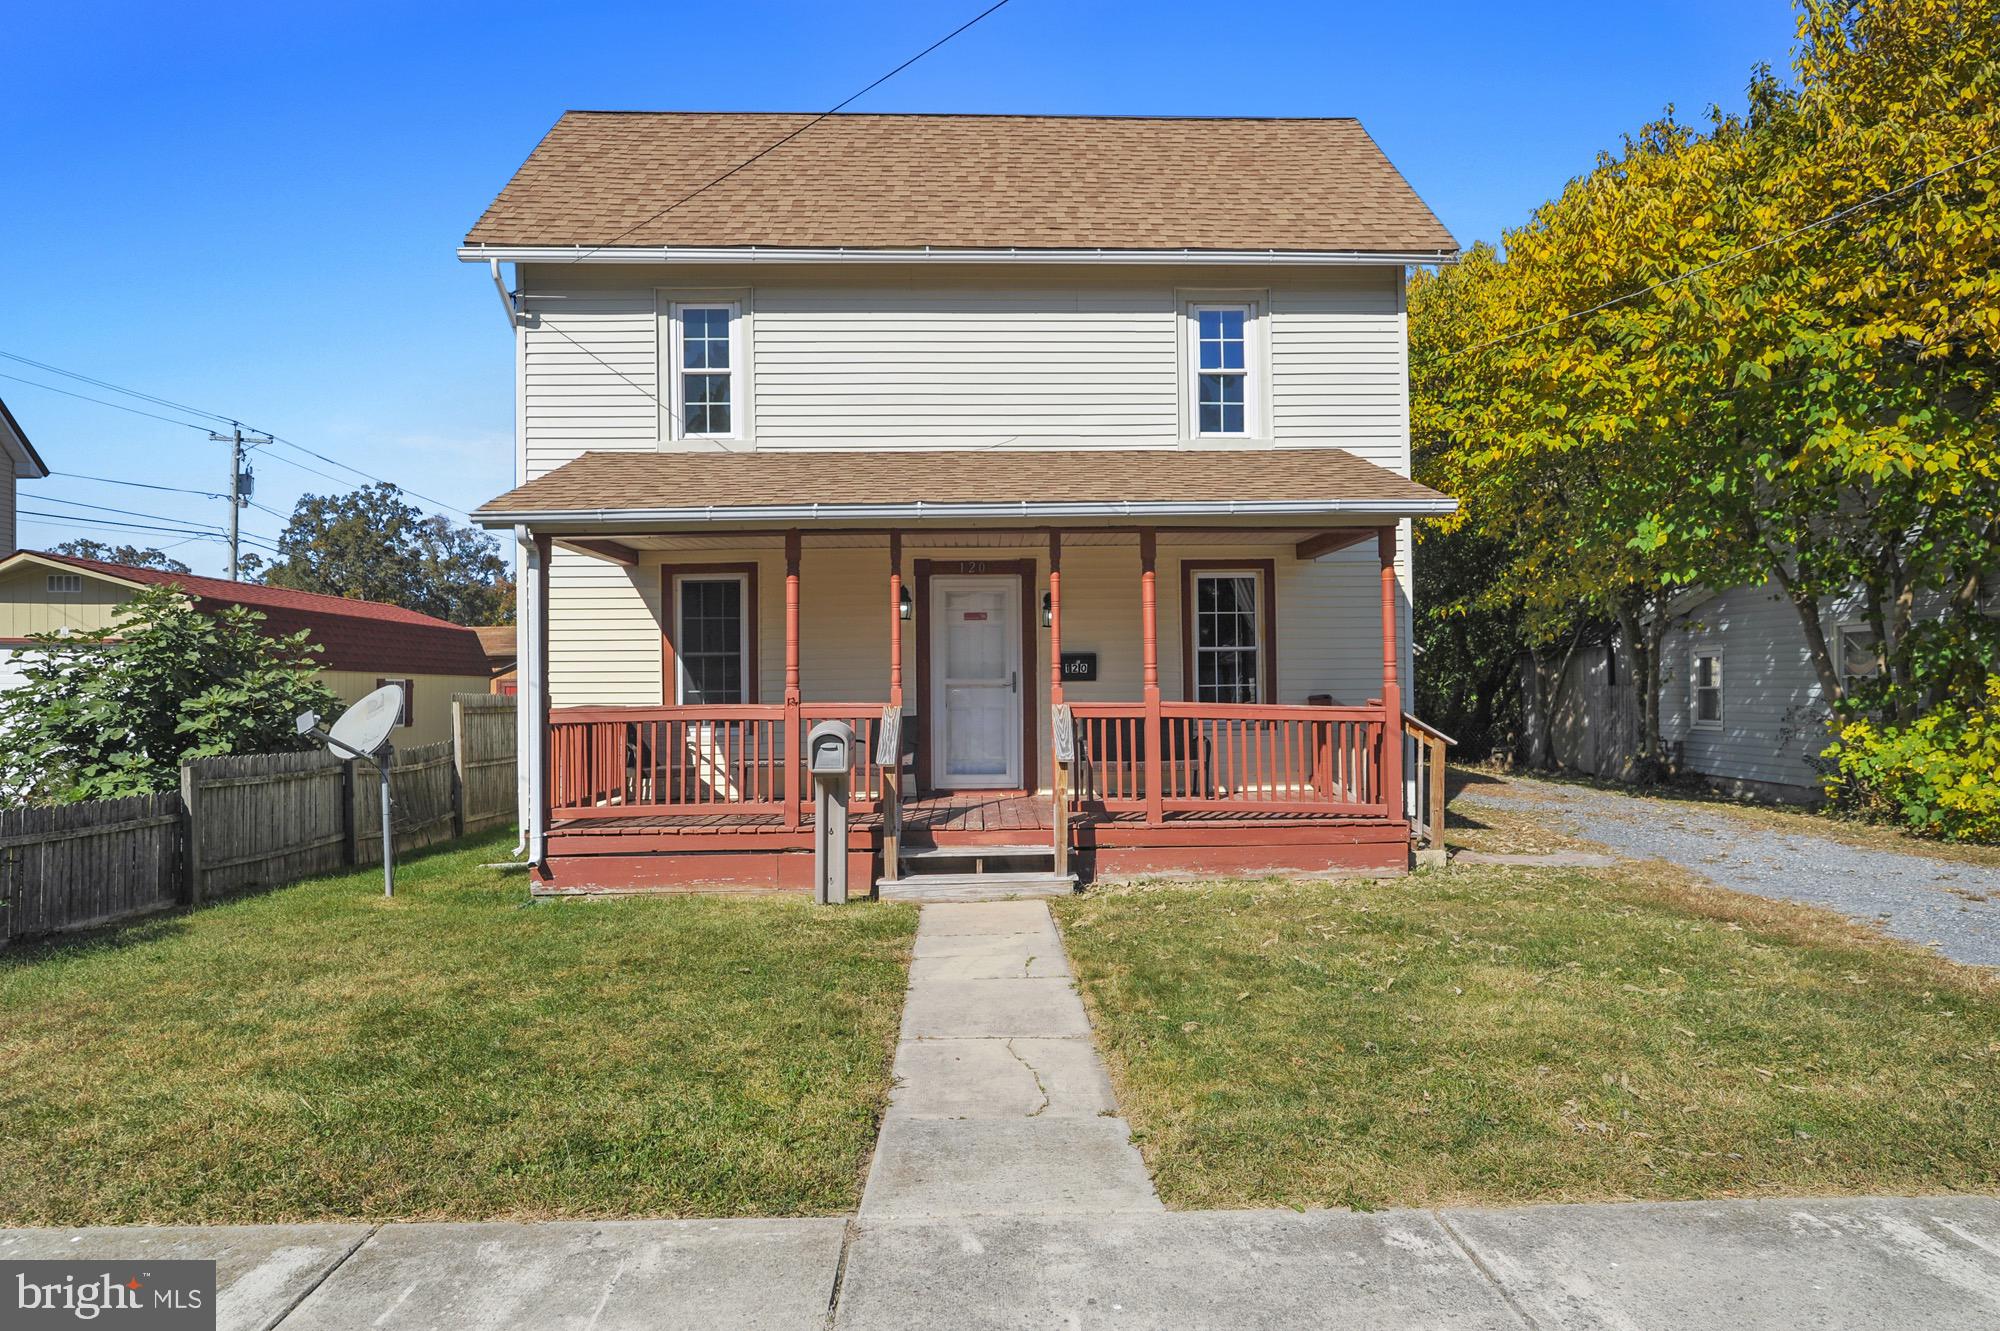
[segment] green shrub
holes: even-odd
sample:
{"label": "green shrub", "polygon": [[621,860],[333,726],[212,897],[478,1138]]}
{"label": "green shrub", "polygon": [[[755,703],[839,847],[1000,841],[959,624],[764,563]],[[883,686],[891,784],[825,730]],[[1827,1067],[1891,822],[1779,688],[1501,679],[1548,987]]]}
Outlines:
{"label": "green shrub", "polygon": [[1986,679],[1983,700],[1974,705],[1947,702],[1904,726],[1883,725],[1863,718],[1846,722],[1825,755],[1834,765],[1824,780],[1835,803],[1872,817],[1901,823],[1918,834],[1959,841],[2000,842],[2000,675]]}

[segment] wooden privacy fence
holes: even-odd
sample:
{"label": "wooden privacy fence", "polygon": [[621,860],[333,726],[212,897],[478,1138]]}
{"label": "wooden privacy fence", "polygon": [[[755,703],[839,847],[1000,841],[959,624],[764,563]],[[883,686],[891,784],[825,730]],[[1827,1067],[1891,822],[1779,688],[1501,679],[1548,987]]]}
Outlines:
{"label": "wooden privacy fence", "polygon": [[[380,860],[379,784],[373,765],[310,752],[209,758],[182,767],[180,790],[151,796],[0,813],[0,945],[13,938],[91,927],[179,905],[191,905]],[[516,812],[514,699],[461,694],[454,699],[454,740],[396,751],[390,767],[398,854],[512,821]]]}
{"label": "wooden privacy fence", "polygon": [[454,696],[453,747],[459,791],[460,835],[467,835],[514,821],[518,813],[516,703],[515,697],[492,694],[462,694]]}
{"label": "wooden privacy fence", "polygon": [[182,899],[182,807],[178,794],[167,793],[52,808],[34,808],[0,812],[0,947],[10,937],[87,927],[170,907]]}

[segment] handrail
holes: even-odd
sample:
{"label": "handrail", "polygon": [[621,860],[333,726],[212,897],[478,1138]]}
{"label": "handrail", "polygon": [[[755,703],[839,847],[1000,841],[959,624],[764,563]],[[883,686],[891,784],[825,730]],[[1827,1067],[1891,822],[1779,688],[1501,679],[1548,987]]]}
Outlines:
{"label": "handrail", "polygon": [[883,708],[875,749],[875,763],[880,772],[882,785],[883,851],[884,877],[894,880],[900,877],[900,855],[902,826],[901,797],[902,744],[901,737],[902,715],[900,707],[892,704]]}
{"label": "handrail", "polygon": [[1446,802],[1446,748],[1457,743],[1453,738],[1405,711],[1402,720],[1414,743],[1416,758],[1414,781],[1416,798],[1410,811],[1411,830],[1428,848],[1439,849],[1443,848]]}
{"label": "handrail", "polygon": [[659,814],[778,815],[788,828],[799,824],[810,783],[800,779],[805,723],[838,718],[853,724],[858,738],[851,784],[854,806],[872,810],[881,794],[882,768],[875,760],[875,738],[882,725],[881,703],[795,703],[787,704],[693,704],[603,705],[552,709],[549,716],[547,778],[551,813],[560,818],[580,819]]}
{"label": "handrail", "polygon": [[[1070,805],[1120,812],[1160,810],[1160,818],[1172,813],[1329,814],[1386,817],[1381,746],[1387,718],[1380,707],[1159,702],[1151,723],[1144,702],[1068,704],[1075,728],[1076,758]],[[1157,772],[1158,792],[1150,790],[1149,772]]]}
{"label": "handrail", "polygon": [[1074,718],[1069,704],[1057,703],[1051,705],[1051,751],[1053,766],[1051,790],[1053,810],[1053,871],[1059,876],[1067,876],[1070,851],[1070,793],[1072,785],[1072,769],[1077,760],[1078,749]]}

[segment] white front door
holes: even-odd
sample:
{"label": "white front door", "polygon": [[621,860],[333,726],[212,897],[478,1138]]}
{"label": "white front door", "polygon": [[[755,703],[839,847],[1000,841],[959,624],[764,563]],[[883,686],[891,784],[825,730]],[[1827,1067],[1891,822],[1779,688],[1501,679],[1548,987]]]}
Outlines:
{"label": "white front door", "polygon": [[939,789],[1012,788],[1021,785],[1022,757],[1020,581],[1013,576],[958,576],[932,578],[929,610],[931,667],[931,784]]}

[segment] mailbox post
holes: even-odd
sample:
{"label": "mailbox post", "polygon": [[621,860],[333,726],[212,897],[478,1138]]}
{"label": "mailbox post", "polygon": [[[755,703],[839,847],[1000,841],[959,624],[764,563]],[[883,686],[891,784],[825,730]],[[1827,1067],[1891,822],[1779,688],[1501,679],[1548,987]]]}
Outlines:
{"label": "mailbox post", "polygon": [[850,724],[839,720],[826,720],[813,727],[807,740],[808,768],[815,791],[814,844],[815,900],[821,904],[843,904],[848,900],[847,857],[849,785],[855,734]]}

